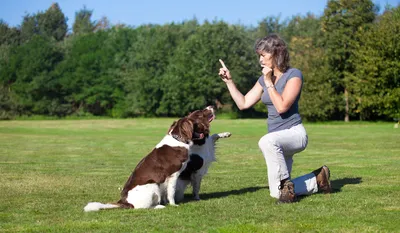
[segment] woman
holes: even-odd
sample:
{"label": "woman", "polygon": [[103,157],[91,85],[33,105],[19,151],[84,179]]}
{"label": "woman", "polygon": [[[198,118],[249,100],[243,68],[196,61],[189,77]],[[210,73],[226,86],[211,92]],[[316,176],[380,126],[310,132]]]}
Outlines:
{"label": "woman", "polygon": [[303,195],[307,195],[321,191],[327,193],[331,193],[330,172],[328,167],[324,166],[310,173],[292,180],[290,177],[293,161],[293,155],[304,150],[308,142],[308,138],[298,110],[298,102],[300,98],[303,81],[303,77],[301,71],[289,66],[289,53],[285,43],[277,34],[271,34],[257,41],[254,49],[259,56],[259,62],[262,68],[262,75],[248,93],[244,95],[238,90],[232,79],[230,72],[222,60],[219,60],[222,66],[219,71],[219,75],[226,84],[231,96],[239,109],[241,110],[250,108],[261,99],[268,109],[268,133],[261,138],[258,144],[263,154],[267,164],[270,195],[282,202],[292,202],[296,200],[296,196]]}

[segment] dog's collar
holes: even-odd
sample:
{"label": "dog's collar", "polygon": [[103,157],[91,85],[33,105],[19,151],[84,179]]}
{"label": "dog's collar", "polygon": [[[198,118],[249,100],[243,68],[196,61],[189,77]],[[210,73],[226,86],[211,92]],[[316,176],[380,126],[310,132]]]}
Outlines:
{"label": "dog's collar", "polygon": [[189,142],[185,140],[180,136],[176,134],[169,134],[176,140],[182,142],[182,143],[189,144]]}
{"label": "dog's collar", "polygon": [[[171,133],[169,134],[176,140],[182,142],[186,144],[190,144],[191,140],[188,141],[183,139],[181,136],[175,134],[171,134]],[[193,133],[199,137],[197,138],[191,139],[194,141],[199,141],[203,139],[204,139],[204,135],[203,133],[197,134],[199,133]]]}

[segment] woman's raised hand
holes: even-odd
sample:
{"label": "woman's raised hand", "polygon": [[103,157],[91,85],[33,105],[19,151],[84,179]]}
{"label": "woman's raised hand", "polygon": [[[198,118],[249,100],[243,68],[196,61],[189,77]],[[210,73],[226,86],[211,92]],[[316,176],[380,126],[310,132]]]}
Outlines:
{"label": "woman's raised hand", "polygon": [[219,75],[221,78],[225,83],[233,81],[232,80],[232,78],[230,72],[221,59],[219,59],[220,64],[221,62],[222,67],[219,71]]}

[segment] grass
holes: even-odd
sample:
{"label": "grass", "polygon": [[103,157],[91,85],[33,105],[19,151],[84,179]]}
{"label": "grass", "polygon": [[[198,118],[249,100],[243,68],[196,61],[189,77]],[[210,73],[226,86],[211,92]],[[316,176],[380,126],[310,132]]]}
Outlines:
{"label": "grass", "polygon": [[265,120],[240,120],[218,119],[212,123],[212,133],[230,131],[233,137],[218,141],[217,157],[218,161],[212,165],[202,184],[201,194],[202,202],[188,201],[177,207],[168,206],[161,210],[135,210],[119,209],[85,213],[82,208],[90,201],[113,202],[119,199],[119,191],[140,159],[156,145],[166,132],[173,119],[127,119],[123,120],[101,119],[81,120],[0,121],[0,232],[227,232],[398,232],[400,228],[399,218],[400,214],[400,129],[394,129],[392,123],[329,123],[305,124],[309,137],[309,145],[305,151],[295,156],[292,176],[295,177],[309,172],[326,163],[331,169],[334,193],[326,195],[320,194],[311,195],[294,204],[277,205],[269,195],[265,162],[258,148],[257,141],[266,131]]}

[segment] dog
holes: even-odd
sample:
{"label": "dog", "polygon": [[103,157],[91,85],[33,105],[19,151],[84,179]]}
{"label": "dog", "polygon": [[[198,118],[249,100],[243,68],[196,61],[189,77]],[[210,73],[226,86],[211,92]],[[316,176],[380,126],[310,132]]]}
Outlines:
{"label": "dog", "polygon": [[[184,198],[184,192],[190,183],[192,187],[193,200],[200,200],[199,194],[200,190],[201,183],[203,178],[207,173],[210,166],[212,162],[216,161],[215,154],[215,149],[216,141],[221,138],[226,138],[231,136],[231,132],[226,132],[222,133],[214,134],[210,137],[209,134],[204,135],[204,137],[193,140],[194,145],[190,149],[189,153],[190,157],[189,161],[186,167],[182,172],[178,178],[175,194],[175,200],[180,203]],[[191,113],[187,117],[190,119],[201,121],[208,117],[210,123],[215,117],[214,109],[210,106],[202,110],[197,110]],[[207,113],[211,110],[212,112],[212,117]]]}
{"label": "dog", "polygon": [[[164,208],[167,201],[171,205],[176,205],[175,198],[176,185],[179,175],[186,167],[189,157],[189,151],[193,144],[193,140],[201,140],[204,136],[209,134],[209,122],[208,118],[197,119],[185,117],[174,122],[169,129],[167,134],[155,147],[152,151],[139,162],[126,182],[122,191],[120,200],[116,203],[111,203],[105,204],[97,202],[89,202],[84,208],[85,212],[116,208],[133,208],[137,209],[144,208]],[[212,111],[210,109],[207,114],[212,115]]]}

